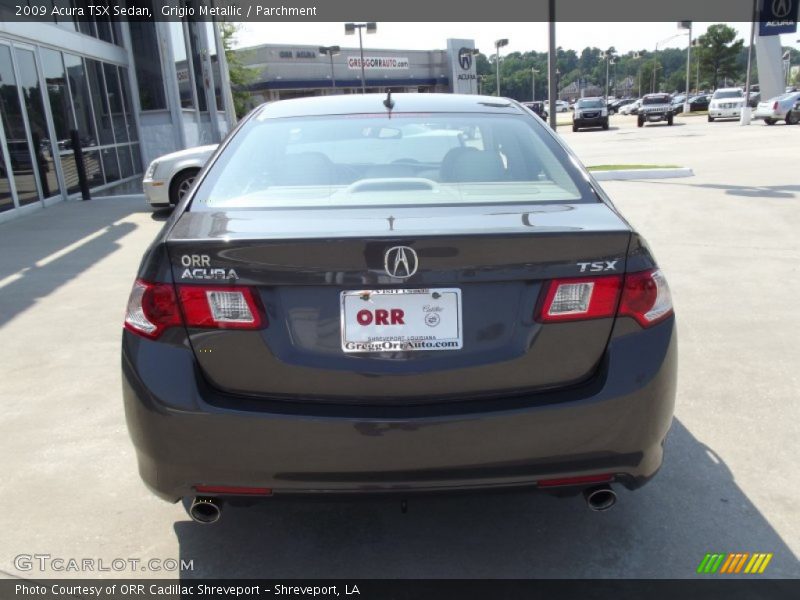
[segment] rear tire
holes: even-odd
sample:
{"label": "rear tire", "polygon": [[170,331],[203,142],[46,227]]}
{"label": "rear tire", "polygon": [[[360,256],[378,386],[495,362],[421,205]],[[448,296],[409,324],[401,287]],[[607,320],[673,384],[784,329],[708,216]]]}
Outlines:
{"label": "rear tire", "polygon": [[800,120],[800,114],[795,113],[794,111],[791,111],[787,113],[786,122],[787,125],[792,125],[797,124]]}
{"label": "rear tire", "polygon": [[609,121],[607,120],[605,120],[602,126],[603,130],[608,130],[609,128]]}
{"label": "rear tire", "polygon": [[767,125],[770,126],[775,125],[776,121],[776,120],[769,118],[765,118],[764,120]]}
{"label": "rear tire", "polygon": [[187,169],[177,174],[173,179],[170,185],[169,195],[170,203],[174,205],[177,205],[191,187],[200,169]]}

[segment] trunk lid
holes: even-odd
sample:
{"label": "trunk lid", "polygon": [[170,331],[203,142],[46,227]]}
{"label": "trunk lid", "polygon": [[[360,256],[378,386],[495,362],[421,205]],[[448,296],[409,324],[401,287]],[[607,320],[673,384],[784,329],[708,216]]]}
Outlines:
{"label": "trunk lid", "polygon": [[[269,325],[259,331],[189,328],[189,335],[199,366],[208,381],[219,389],[237,394],[337,402],[415,403],[465,399],[571,385],[590,376],[604,353],[614,318],[542,325],[534,320],[534,311],[544,284],[551,279],[595,275],[587,263],[616,262],[613,269],[602,274],[623,274],[631,228],[605,203],[543,204],[520,206],[401,207],[282,210],[242,210],[185,212],[177,221],[166,242],[176,284],[245,285],[255,288]],[[461,349],[437,351],[428,350],[355,353],[343,351],[343,291],[395,292],[410,289],[450,290],[460,309]],[[399,245],[413,249],[418,258],[417,272],[405,280],[387,275],[386,251]]]}

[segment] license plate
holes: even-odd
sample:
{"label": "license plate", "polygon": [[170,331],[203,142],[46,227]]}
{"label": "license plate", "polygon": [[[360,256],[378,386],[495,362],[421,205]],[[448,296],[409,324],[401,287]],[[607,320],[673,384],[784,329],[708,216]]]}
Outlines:
{"label": "license plate", "polygon": [[341,312],[342,350],[347,353],[457,350],[463,347],[461,290],[456,288],[426,289],[353,290],[341,292]]}

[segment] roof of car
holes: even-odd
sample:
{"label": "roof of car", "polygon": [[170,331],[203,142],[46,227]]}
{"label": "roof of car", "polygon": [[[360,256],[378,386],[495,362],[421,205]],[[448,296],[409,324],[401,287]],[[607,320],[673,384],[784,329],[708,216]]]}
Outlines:
{"label": "roof of car", "polygon": [[[275,118],[348,114],[369,114],[389,112],[384,103],[388,94],[354,94],[310,97],[272,102],[262,105],[257,111],[256,118]],[[523,114],[516,102],[505,98],[490,96],[451,94],[415,93],[407,94],[391,94],[391,99],[394,104],[392,111],[396,113],[406,112],[490,112],[512,114]]]}

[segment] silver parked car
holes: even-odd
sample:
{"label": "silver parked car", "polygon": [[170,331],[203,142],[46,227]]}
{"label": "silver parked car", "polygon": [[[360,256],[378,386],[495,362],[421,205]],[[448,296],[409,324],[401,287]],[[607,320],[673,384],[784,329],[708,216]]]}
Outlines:
{"label": "silver parked car", "polygon": [[767,101],[758,103],[756,110],[753,116],[754,119],[763,119],[767,125],[774,125],[777,121],[784,120],[788,124],[794,124],[799,116],[792,109],[800,98],[800,92],[790,92],[770,99]]}
{"label": "silver parked car", "polygon": [[210,145],[190,148],[161,156],[151,162],[146,171],[143,180],[143,190],[151,207],[155,209],[169,207],[177,204],[191,187],[196,176],[216,149],[217,145]]}

